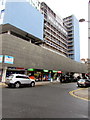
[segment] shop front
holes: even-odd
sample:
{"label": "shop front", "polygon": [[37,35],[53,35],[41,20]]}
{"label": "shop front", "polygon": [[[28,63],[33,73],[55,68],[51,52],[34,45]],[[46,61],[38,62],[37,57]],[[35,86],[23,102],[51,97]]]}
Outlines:
{"label": "shop front", "polygon": [[25,68],[15,67],[9,67],[7,68],[6,77],[7,77],[11,75],[12,74],[25,74],[26,69]]}
{"label": "shop front", "polygon": [[30,76],[34,76],[35,80],[38,81],[46,81],[51,80],[50,70],[49,72],[49,70],[37,69],[28,69],[27,72],[28,70],[27,74]]}

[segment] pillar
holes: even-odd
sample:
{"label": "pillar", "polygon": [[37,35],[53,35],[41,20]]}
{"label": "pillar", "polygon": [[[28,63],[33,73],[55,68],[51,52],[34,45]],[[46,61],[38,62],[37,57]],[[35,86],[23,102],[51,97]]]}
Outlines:
{"label": "pillar", "polygon": [[6,81],[6,77],[7,67],[5,67],[7,66],[3,67],[2,78],[2,82],[5,82]]}

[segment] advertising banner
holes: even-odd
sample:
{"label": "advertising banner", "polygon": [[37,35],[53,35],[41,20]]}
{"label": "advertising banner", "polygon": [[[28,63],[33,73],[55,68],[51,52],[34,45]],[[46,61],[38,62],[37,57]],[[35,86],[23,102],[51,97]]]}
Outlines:
{"label": "advertising banner", "polygon": [[13,64],[14,60],[14,57],[5,55],[4,59],[4,63]]}
{"label": "advertising banner", "polygon": [[2,63],[3,59],[3,55],[0,55],[0,63]]}

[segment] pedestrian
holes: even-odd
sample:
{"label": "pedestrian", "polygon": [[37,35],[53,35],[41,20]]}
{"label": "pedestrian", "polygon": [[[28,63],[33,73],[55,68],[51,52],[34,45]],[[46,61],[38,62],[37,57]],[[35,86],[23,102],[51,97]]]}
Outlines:
{"label": "pedestrian", "polygon": [[62,83],[62,75],[59,76],[60,83]]}

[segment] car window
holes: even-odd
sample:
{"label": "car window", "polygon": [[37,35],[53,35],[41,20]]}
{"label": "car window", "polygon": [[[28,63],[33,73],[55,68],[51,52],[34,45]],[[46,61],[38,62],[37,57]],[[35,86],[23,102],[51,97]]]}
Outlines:
{"label": "car window", "polygon": [[11,75],[7,78],[13,78],[14,76],[15,75]]}
{"label": "car window", "polygon": [[16,78],[20,78],[29,79],[27,76],[16,76]]}
{"label": "car window", "polygon": [[85,80],[84,79],[80,79],[80,82],[85,82]]}

